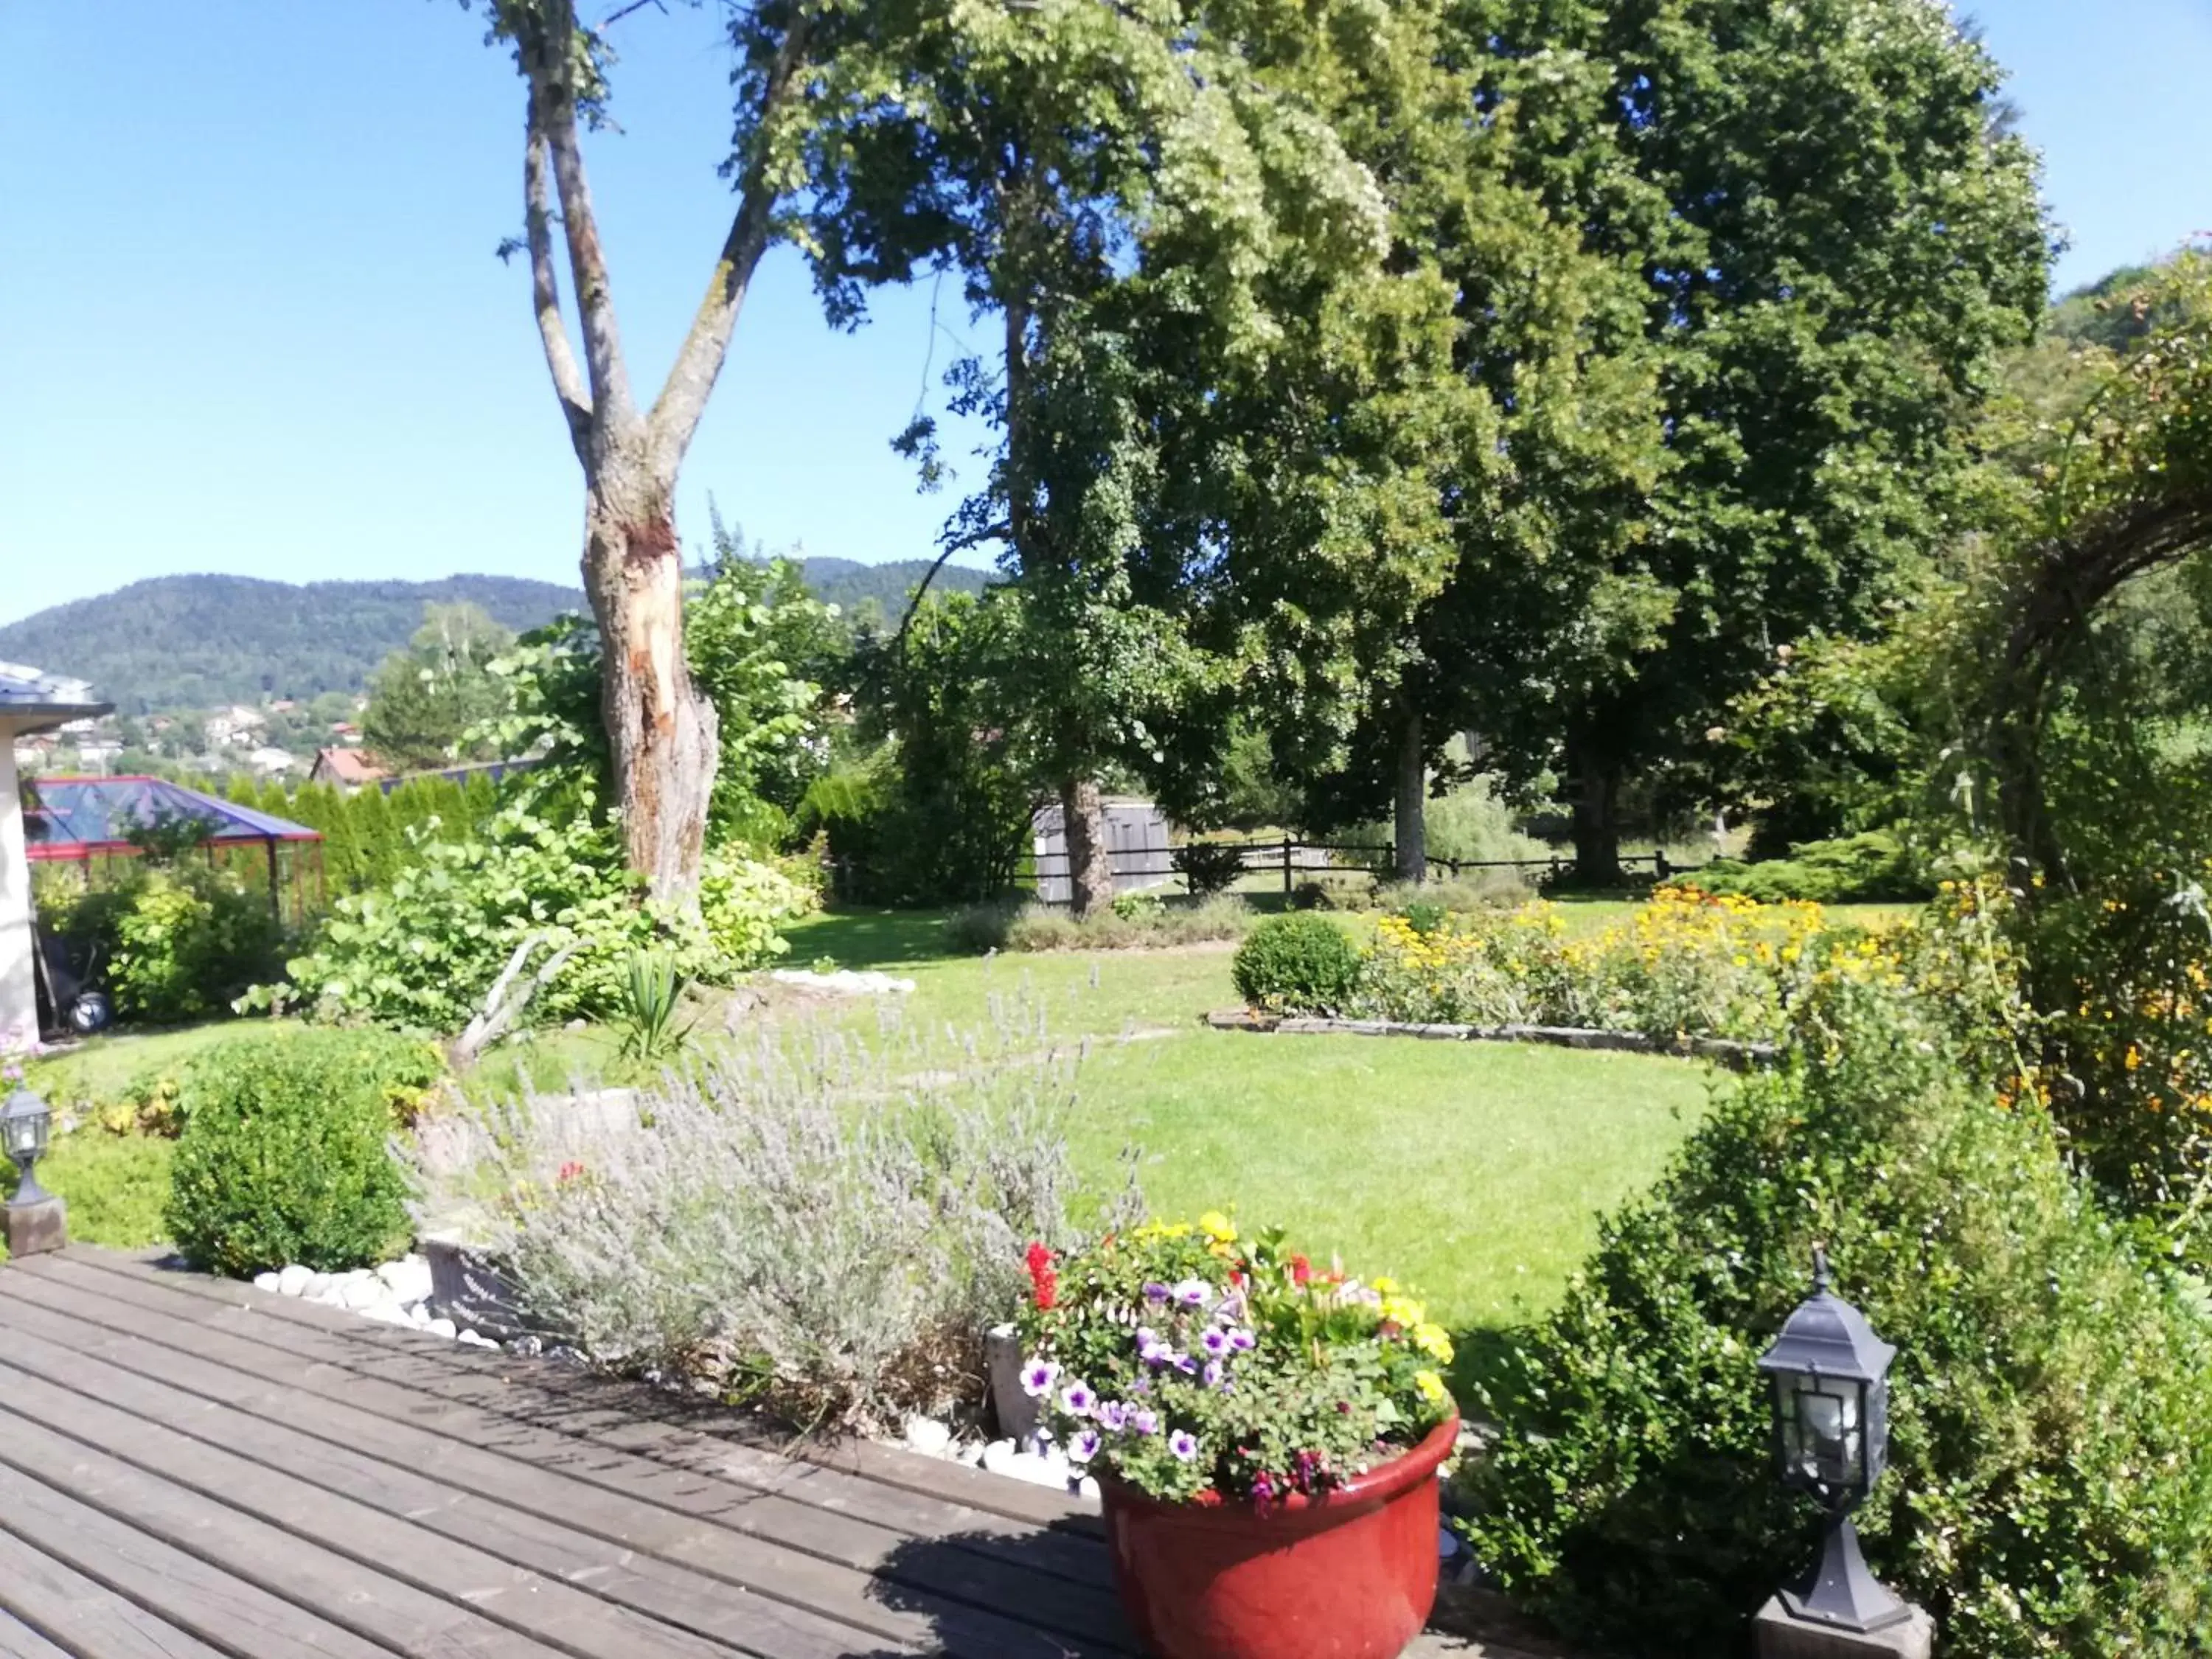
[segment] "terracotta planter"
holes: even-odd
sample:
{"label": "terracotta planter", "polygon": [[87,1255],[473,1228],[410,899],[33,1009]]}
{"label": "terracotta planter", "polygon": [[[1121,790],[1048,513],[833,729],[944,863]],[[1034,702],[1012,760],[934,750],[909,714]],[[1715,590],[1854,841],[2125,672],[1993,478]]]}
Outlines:
{"label": "terracotta planter", "polygon": [[1133,1626],[1155,1659],[1395,1659],[1421,1631],[1431,1609],[1438,1581],[1439,1469],[1454,1449],[1460,1423],[1455,1415],[1405,1454],[1317,1499],[1294,1495],[1261,1515],[1249,1503],[1166,1504],[1109,1480],[1102,1481],[1104,1516],[1116,1585]]}

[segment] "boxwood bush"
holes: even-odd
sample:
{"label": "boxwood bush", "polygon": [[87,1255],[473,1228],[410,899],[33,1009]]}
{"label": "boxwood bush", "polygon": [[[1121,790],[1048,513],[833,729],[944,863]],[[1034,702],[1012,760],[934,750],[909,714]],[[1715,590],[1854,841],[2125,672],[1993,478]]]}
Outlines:
{"label": "boxwood bush", "polygon": [[407,1081],[422,1065],[421,1046],[386,1034],[335,1030],[269,1033],[227,1040],[194,1059],[179,1086],[179,1101],[190,1104],[173,1164],[165,1221],[185,1258],[204,1269],[240,1277],[297,1262],[324,1272],[344,1270],[380,1261],[406,1239],[405,1180],[386,1143],[416,1093]]}
{"label": "boxwood bush", "polygon": [[1323,916],[1311,914],[1293,914],[1268,918],[1253,928],[1235,955],[1231,973],[1238,993],[1250,1007],[1269,1012],[1334,1012],[1344,1006],[1356,988],[1360,971],[1359,956],[1343,932]]}
{"label": "boxwood bush", "polygon": [[[1974,986],[1999,983],[1974,951],[1943,946],[1924,962],[1856,956],[1820,978],[1801,1001],[1790,1064],[1741,1084],[1692,1139],[1655,1194],[1613,1217],[1561,1307],[1498,1366],[1484,1402],[1504,1437],[1468,1481],[1476,1553],[1503,1584],[1573,1636],[1634,1655],[1741,1652],[1750,1613],[1812,1559],[1813,1517],[1780,1492],[1768,1466],[1768,1404],[1753,1362],[1807,1287],[1813,1243],[1829,1243],[1844,1293],[1900,1352],[1893,1375],[1893,1466],[1860,1518],[1877,1574],[1935,1613],[1950,1659],[2202,1654],[2212,1632],[2212,1334],[2200,1288],[2135,1251],[2063,1163],[2050,1123],[2032,1097],[2015,1103],[2002,1083],[2005,1020],[1961,1028],[1955,1016]],[[1893,983],[1897,970],[1943,994],[1919,994]]]}

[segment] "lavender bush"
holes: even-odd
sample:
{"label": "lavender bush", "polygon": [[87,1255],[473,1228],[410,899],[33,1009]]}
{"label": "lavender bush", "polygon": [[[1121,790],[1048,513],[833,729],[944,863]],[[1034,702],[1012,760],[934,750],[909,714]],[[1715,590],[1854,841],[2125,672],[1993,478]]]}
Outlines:
{"label": "lavender bush", "polygon": [[[872,1039],[818,1030],[755,1036],[639,1094],[542,1097],[467,1107],[425,1138],[421,1182],[427,1210],[470,1205],[483,1249],[510,1273],[532,1316],[595,1362],[763,1406],[806,1427],[866,1427],[896,1423],[909,1412],[954,1415],[981,1397],[981,1334],[1022,1305],[1026,1243],[1065,1244],[1102,1218],[1100,1204],[1079,1202],[1064,1127],[1083,1051],[1052,1042],[1032,1009],[998,1009],[988,1031],[932,1046],[893,1024]],[[1134,1206],[1127,1194],[1108,1206],[1118,1217]]]}

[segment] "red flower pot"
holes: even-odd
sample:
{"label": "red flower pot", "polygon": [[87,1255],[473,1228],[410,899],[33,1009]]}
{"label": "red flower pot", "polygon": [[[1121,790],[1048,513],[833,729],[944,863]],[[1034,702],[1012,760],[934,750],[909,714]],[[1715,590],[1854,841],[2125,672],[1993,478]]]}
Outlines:
{"label": "red flower pot", "polygon": [[1424,1627],[1438,1582],[1439,1468],[1454,1449],[1459,1425],[1455,1415],[1403,1455],[1316,1498],[1294,1495],[1261,1513],[1249,1502],[1163,1504],[1113,1480],[1102,1480],[1103,1511],[1116,1586],[1133,1626],[1155,1659],[1395,1659]]}

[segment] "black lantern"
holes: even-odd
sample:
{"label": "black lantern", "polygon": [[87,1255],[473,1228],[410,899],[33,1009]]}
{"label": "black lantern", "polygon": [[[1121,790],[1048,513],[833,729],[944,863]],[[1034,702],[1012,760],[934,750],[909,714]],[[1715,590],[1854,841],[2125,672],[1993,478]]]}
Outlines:
{"label": "black lantern", "polygon": [[1784,1483],[1812,1495],[1826,1510],[1826,1535],[1820,1561],[1806,1580],[1780,1594],[1784,1607],[1796,1617],[1860,1633],[1887,1628],[1912,1616],[1911,1608],[1871,1577],[1863,1560],[1850,1514],[1869,1493],[1887,1462],[1887,1373],[1897,1351],[1877,1338],[1859,1310],[1832,1294],[1826,1250],[1815,1247],[1814,1294],[1793,1312],[1776,1340],[1757,1364],[1773,1388],[1773,1443],[1778,1470]]}
{"label": "black lantern", "polygon": [[8,1206],[11,1209],[44,1202],[52,1197],[35,1181],[34,1165],[48,1149],[52,1120],[51,1109],[39,1096],[25,1089],[15,1091],[0,1113],[0,1148],[16,1166],[20,1175],[17,1188]]}

